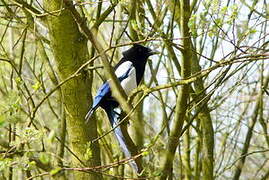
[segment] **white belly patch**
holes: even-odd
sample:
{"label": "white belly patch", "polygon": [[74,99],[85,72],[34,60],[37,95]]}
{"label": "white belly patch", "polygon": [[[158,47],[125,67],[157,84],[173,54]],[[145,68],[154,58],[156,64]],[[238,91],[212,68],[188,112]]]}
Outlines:
{"label": "white belly patch", "polygon": [[129,76],[125,79],[121,81],[121,85],[128,97],[129,94],[130,96],[131,91],[137,87],[136,76],[136,71],[134,67],[132,67],[132,69],[130,71]]}

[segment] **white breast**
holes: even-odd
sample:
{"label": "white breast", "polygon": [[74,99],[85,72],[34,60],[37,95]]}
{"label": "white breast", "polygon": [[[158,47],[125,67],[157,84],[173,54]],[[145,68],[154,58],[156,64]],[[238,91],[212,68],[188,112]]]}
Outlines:
{"label": "white breast", "polygon": [[127,78],[121,81],[121,83],[120,83],[126,94],[129,95],[131,91],[137,87],[136,76],[136,71],[132,63],[133,62],[127,61],[123,63],[116,69],[115,73],[118,78],[125,75],[128,70],[130,70]]}
{"label": "white breast", "polygon": [[124,90],[128,97],[129,94],[130,96],[130,92],[137,87],[136,76],[136,71],[134,67],[133,66],[129,73],[129,76],[125,79],[121,81],[121,86],[122,86]]}
{"label": "white breast", "polygon": [[127,71],[127,70],[131,68],[132,64],[132,62],[131,61],[127,61],[123,63],[116,69],[115,74],[118,78],[124,75]]}

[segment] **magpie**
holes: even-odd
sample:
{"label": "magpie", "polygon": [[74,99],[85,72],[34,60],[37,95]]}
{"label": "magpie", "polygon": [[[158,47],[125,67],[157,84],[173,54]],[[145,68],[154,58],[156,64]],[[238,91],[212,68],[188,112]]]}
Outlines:
{"label": "magpie", "polygon": [[[131,91],[137,87],[141,81],[144,74],[146,63],[149,56],[156,54],[157,53],[149,48],[143,46],[139,44],[134,44],[131,48],[123,52],[123,58],[119,62],[114,68],[115,74],[127,96],[129,95]],[[120,146],[126,157],[131,157],[131,153],[126,144],[126,141],[119,126],[116,127],[120,120],[120,113],[116,112],[116,108],[118,108],[119,104],[115,98],[112,95],[111,89],[107,80],[98,90],[93,102],[92,106],[88,112],[85,117],[87,123],[96,108],[100,107],[104,109],[107,115],[111,125],[114,129],[114,133],[118,141]],[[130,164],[138,173],[138,167],[134,162]]]}

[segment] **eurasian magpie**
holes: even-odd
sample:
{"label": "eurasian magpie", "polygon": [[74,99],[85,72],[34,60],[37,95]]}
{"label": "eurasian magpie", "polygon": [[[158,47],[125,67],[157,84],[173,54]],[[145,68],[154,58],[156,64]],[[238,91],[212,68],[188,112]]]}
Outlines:
{"label": "eurasian magpie", "polygon": [[[119,62],[114,68],[116,77],[117,77],[121,85],[127,96],[131,93],[130,92],[138,86],[144,74],[146,64],[148,57],[156,53],[148,48],[138,44],[134,44],[131,48],[123,52],[123,58]],[[87,122],[96,109],[99,107],[103,108],[105,111],[111,124],[112,128],[116,128],[113,130],[118,141],[120,146],[124,153],[126,157],[131,157],[131,153],[126,144],[125,139],[119,126],[116,127],[120,120],[119,118],[120,114],[116,112],[116,108],[120,105],[117,101],[112,95],[109,83],[106,81],[98,90],[93,102],[92,106],[88,112],[85,117],[86,121]],[[138,173],[138,167],[134,162],[130,164]]]}

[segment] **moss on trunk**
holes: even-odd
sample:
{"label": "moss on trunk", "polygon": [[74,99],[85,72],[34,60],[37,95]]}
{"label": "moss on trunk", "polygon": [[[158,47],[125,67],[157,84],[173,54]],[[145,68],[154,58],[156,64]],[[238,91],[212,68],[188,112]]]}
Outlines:
{"label": "moss on trunk", "polygon": [[[97,135],[96,123],[94,119],[88,124],[86,126],[84,118],[91,100],[90,88],[91,84],[91,80],[86,72],[83,70],[79,76],[69,81],[62,86],[64,104],[67,117],[67,128],[69,140],[73,152],[76,156],[72,156],[72,162],[74,167],[85,166],[93,166],[100,165],[100,153],[98,144],[94,144],[87,146],[92,138],[93,140]],[[51,46],[57,66],[58,74],[61,80],[64,80],[77,70],[88,58],[87,42],[83,35],[79,31],[77,24],[68,10],[64,9],[64,5],[62,1],[54,0],[45,0],[44,3],[45,9],[53,14],[47,15],[47,23],[51,42]],[[100,179],[101,177],[95,173],[80,173],[75,173],[76,179]]]}

